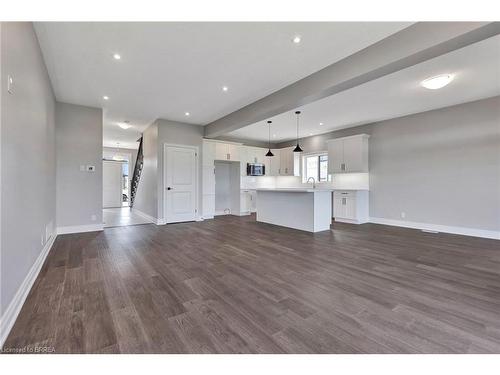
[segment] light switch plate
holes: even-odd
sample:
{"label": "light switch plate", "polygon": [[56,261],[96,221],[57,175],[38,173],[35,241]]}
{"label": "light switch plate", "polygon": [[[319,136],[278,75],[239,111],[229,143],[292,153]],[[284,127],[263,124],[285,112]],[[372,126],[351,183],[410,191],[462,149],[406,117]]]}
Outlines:
{"label": "light switch plate", "polygon": [[14,92],[14,81],[12,76],[10,75],[8,75],[7,80],[7,90],[9,94],[13,94]]}

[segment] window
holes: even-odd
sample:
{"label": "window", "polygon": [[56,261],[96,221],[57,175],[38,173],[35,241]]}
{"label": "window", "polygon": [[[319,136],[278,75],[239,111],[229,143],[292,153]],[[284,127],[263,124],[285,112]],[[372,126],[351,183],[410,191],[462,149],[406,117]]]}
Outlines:
{"label": "window", "polygon": [[310,177],[314,178],[316,182],[324,182],[328,181],[328,156],[326,153],[322,154],[306,155],[303,158],[303,181],[306,182]]}

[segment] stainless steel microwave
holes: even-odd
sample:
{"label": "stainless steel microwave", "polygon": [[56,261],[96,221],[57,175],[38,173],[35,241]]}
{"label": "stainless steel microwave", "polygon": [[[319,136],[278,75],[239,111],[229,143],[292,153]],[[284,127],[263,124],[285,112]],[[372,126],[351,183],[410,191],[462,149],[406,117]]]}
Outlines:
{"label": "stainless steel microwave", "polygon": [[247,163],[247,175],[250,176],[261,176],[265,175],[265,165],[261,163]]}

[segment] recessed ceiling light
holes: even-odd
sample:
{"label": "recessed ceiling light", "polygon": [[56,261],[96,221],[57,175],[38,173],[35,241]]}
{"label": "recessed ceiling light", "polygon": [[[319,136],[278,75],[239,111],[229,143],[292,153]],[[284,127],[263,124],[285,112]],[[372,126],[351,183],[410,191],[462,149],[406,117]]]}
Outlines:
{"label": "recessed ceiling light", "polygon": [[292,39],[293,43],[298,44],[301,42],[301,37],[298,35],[296,36]]}
{"label": "recessed ceiling light", "polygon": [[118,123],[118,126],[123,129],[127,129],[131,127],[132,126],[125,122],[121,123]]}
{"label": "recessed ceiling light", "polygon": [[103,97],[104,100],[109,100],[109,97],[105,95]]}
{"label": "recessed ceiling light", "polygon": [[115,53],[114,55],[113,53],[113,57],[115,60],[119,60],[121,59],[121,55],[117,53]]}
{"label": "recessed ceiling light", "polygon": [[190,116],[190,113],[189,112],[185,112],[185,116]]}
{"label": "recessed ceiling light", "polygon": [[324,125],[324,123],[320,122],[319,124],[320,126]]}
{"label": "recessed ceiling light", "polygon": [[226,92],[228,91],[228,87],[227,86],[223,86],[222,89],[225,93]]}
{"label": "recessed ceiling light", "polygon": [[421,82],[421,85],[426,88],[432,90],[439,89],[447,85],[453,80],[454,76],[451,74],[443,74],[437,76],[428,78]]}

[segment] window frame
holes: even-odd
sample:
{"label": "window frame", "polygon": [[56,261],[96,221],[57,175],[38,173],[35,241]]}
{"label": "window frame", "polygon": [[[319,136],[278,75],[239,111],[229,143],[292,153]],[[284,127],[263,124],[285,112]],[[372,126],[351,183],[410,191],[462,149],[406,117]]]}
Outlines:
{"label": "window frame", "polygon": [[317,184],[322,184],[331,182],[331,175],[329,174],[327,168],[326,180],[319,181],[320,174],[321,168],[321,163],[325,161],[321,161],[319,157],[326,156],[327,160],[326,161],[328,163],[328,151],[321,151],[319,152],[309,153],[301,155],[302,159],[301,165],[302,167],[302,171],[301,175],[302,179],[302,183],[307,183],[307,158],[314,157],[318,157],[318,167],[315,179]]}

